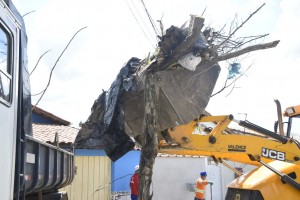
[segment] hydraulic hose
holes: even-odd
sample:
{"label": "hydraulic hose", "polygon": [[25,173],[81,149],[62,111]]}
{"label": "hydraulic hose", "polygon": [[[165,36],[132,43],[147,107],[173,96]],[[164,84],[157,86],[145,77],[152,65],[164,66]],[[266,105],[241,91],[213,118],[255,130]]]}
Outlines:
{"label": "hydraulic hose", "polygon": [[237,122],[240,126],[256,131],[262,134],[275,139],[283,143],[284,144],[286,144],[288,140],[288,139],[283,136],[277,134],[264,128],[252,123],[248,121],[242,121],[242,120]]}

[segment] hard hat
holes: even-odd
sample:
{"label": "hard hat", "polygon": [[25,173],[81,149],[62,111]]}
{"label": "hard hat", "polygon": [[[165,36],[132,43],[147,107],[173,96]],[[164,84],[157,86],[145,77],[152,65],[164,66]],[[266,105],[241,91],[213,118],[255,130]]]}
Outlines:
{"label": "hard hat", "polygon": [[139,165],[136,165],[135,167],[135,171],[139,170]]}
{"label": "hard hat", "polygon": [[207,176],[207,174],[204,170],[203,172],[200,172],[200,176]]}

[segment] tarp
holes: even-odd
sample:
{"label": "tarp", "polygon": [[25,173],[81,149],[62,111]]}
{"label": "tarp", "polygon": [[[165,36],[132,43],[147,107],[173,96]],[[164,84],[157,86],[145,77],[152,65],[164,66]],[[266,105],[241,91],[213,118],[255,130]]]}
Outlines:
{"label": "tarp", "polygon": [[123,98],[124,92],[133,92],[137,89],[135,83],[133,80],[133,75],[136,71],[140,63],[140,59],[136,58],[131,58],[121,69],[117,77],[108,91],[104,91],[93,104],[91,114],[87,121],[82,126],[75,141],[76,145],[76,148],[103,148],[108,156],[114,161],[132,149],[135,144],[131,138],[126,134],[125,129],[123,106]]}

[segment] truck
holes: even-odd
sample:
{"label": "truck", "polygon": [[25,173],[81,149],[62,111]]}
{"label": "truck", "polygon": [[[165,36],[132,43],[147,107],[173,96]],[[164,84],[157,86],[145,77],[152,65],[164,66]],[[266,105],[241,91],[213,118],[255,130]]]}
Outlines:
{"label": "truck", "polygon": [[[221,163],[236,173],[239,177],[227,185],[228,188],[225,200],[252,200],[299,199],[300,195],[300,151],[299,134],[300,105],[288,107],[283,113],[283,117],[287,117],[287,121],[283,122],[280,103],[278,100],[275,100],[277,107],[278,119],[274,125],[274,131],[271,131],[246,120],[235,120],[233,115],[212,116],[203,114],[187,124],[167,129],[161,133],[162,138],[159,143],[159,152],[170,154],[206,156],[210,157],[217,163]],[[233,167],[229,165],[226,161],[233,161],[251,165],[258,167],[247,173],[243,174]],[[237,123],[237,127],[246,129],[238,131],[228,126],[231,122]]]}
{"label": "truck", "polygon": [[30,87],[29,74],[27,64],[27,37],[23,19],[11,0],[0,0],[0,139],[0,154],[1,160],[0,175],[1,179],[0,183],[1,199],[5,200],[18,199],[67,199],[67,194],[59,191],[59,189],[71,183],[74,177],[74,155],[72,150],[65,150],[53,145],[47,144],[32,137],[32,109]]}

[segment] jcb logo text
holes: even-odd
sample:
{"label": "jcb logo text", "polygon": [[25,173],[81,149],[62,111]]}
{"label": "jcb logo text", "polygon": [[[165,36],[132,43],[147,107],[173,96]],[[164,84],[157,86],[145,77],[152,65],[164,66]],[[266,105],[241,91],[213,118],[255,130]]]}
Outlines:
{"label": "jcb logo text", "polygon": [[270,149],[264,148],[262,148],[262,153],[261,155],[266,158],[269,158],[282,161],[285,161],[285,153],[283,152],[278,151]]}

